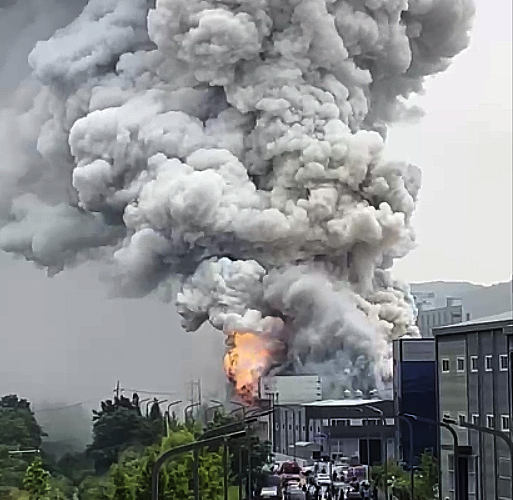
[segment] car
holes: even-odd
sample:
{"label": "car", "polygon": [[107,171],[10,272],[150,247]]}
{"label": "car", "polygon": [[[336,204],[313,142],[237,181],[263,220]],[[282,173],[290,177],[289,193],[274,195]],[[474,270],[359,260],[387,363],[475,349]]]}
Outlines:
{"label": "car", "polygon": [[299,475],[301,472],[301,468],[296,461],[290,461],[288,462],[283,462],[280,467],[278,473],[278,474],[283,475],[281,474],[290,475]]}
{"label": "car", "polygon": [[305,492],[303,492],[303,491],[297,482],[294,482],[287,485],[284,496],[285,500],[305,500],[306,496]]}
{"label": "car", "polygon": [[322,485],[328,485],[332,482],[330,477],[329,474],[320,473],[315,476],[315,480],[317,484]]}
{"label": "car", "polygon": [[281,500],[281,496],[279,494],[278,487],[273,486],[271,487],[264,487],[262,488],[258,497],[259,500]]}

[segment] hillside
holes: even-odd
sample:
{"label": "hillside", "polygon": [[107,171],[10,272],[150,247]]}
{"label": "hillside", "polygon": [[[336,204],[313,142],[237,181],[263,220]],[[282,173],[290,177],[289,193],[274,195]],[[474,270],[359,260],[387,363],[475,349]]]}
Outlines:
{"label": "hillside", "polygon": [[431,291],[435,293],[436,297],[436,306],[444,306],[446,297],[457,297],[462,299],[465,311],[471,313],[471,318],[476,319],[481,317],[494,315],[511,310],[513,308],[512,289],[512,281],[494,284],[489,286],[475,284],[468,282],[448,282],[440,281],[417,283],[412,283],[411,286],[412,291]]}

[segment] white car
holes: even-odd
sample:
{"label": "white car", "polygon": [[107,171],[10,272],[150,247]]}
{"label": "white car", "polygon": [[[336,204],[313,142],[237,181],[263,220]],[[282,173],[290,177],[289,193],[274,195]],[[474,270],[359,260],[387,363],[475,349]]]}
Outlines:
{"label": "white car", "polygon": [[329,474],[321,474],[323,473],[319,474],[315,477],[315,481],[320,485],[327,485],[331,484],[331,480]]}
{"label": "white car", "polygon": [[263,487],[260,493],[260,497],[258,498],[265,499],[273,500],[275,499],[279,499],[278,488],[276,487]]}

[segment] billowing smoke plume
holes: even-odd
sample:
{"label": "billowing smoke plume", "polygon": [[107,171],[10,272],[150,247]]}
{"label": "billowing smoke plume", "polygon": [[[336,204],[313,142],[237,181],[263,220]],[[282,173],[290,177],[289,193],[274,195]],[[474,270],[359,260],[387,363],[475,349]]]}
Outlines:
{"label": "billowing smoke plume", "polygon": [[[156,6],[145,0],[92,0],[71,24],[35,46],[29,58],[38,91],[25,89],[2,112],[2,209],[1,249],[19,254],[54,273],[85,259],[97,258],[112,266],[111,280],[124,295],[143,295],[178,279],[182,285],[176,301],[186,329],[195,330],[206,321],[228,334],[227,345],[234,348],[236,332],[250,332],[262,338],[268,358],[256,364],[258,372],[320,372],[337,381],[339,389],[379,389],[390,376],[390,341],[403,335],[418,336],[408,289],[389,274],[394,260],[405,255],[415,243],[411,220],[421,182],[417,167],[382,159],[387,124],[419,113],[405,102],[410,94],[422,91],[424,78],[447,68],[451,58],[467,46],[472,0],[157,0]],[[237,379],[236,359],[229,376]]]}

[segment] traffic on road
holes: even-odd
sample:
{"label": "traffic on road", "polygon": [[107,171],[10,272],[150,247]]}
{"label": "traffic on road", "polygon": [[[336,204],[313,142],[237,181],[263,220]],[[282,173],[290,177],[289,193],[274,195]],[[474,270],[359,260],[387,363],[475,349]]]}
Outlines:
{"label": "traffic on road", "polygon": [[323,500],[378,499],[378,490],[369,480],[367,466],[352,466],[342,463],[314,462],[301,466],[293,460],[274,464],[266,478],[264,487],[258,492],[257,500]]}

